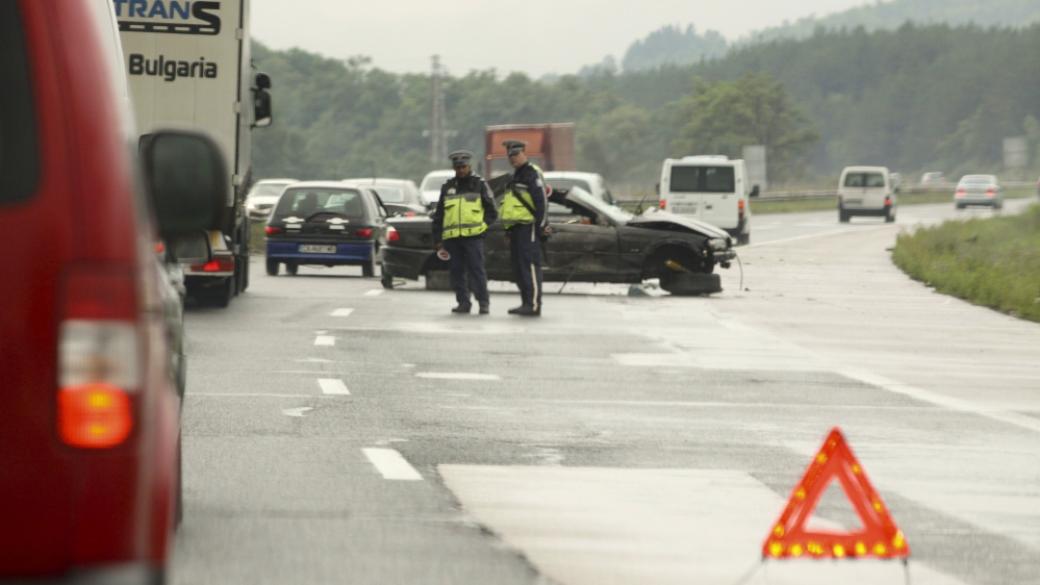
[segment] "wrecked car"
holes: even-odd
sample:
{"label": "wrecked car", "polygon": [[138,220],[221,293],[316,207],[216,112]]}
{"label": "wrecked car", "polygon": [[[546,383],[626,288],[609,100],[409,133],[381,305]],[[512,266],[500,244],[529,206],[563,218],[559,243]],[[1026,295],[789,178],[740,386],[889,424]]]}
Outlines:
{"label": "wrecked car", "polygon": [[[713,273],[716,267],[729,268],[736,255],[731,237],[723,230],[694,219],[656,210],[637,216],[599,200],[580,188],[554,190],[549,199],[548,213],[552,234],[543,244],[543,273],[545,282],[639,283],[649,279],[659,279],[661,288],[674,295],[704,295],[722,291],[718,275]],[[387,223],[395,229],[382,255],[382,285],[393,289],[395,279],[426,279],[426,288],[441,289],[447,286],[448,263],[436,257],[429,217],[391,218]],[[500,222],[488,229],[485,244],[488,279],[507,281],[513,280],[508,241]]]}

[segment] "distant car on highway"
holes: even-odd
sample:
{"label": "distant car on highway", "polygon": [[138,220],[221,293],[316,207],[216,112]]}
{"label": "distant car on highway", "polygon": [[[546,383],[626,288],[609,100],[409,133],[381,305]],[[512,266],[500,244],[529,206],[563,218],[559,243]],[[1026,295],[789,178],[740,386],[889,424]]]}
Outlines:
{"label": "distant car on highway", "polygon": [[380,253],[387,240],[386,218],[390,215],[374,191],[367,188],[348,185],[341,182],[303,182],[292,185],[284,191],[266,226],[266,272],[273,276],[279,273],[280,265],[284,265],[288,274],[296,276],[299,265],[342,266],[361,266],[364,277],[374,276]]}
{"label": "distant car on highway", "polygon": [[[646,279],[659,278],[661,288],[675,295],[710,294],[721,290],[718,275],[713,274],[716,267],[729,268],[736,255],[733,249],[734,240],[725,231],[693,218],[656,210],[637,216],[604,202],[579,188],[554,189],[549,202],[568,212],[549,215],[553,235],[545,243],[544,278],[546,282],[590,282],[639,283]],[[436,256],[428,217],[393,218],[389,222],[394,231],[383,258],[383,287],[394,287],[394,278],[417,279],[424,275],[429,289],[447,273],[448,265]],[[489,278],[497,280],[513,280],[515,276],[510,259],[510,251],[500,222],[489,228],[486,240],[486,265]]]}
{"label": "distant car on highway", "polygon": [[368,188],[375,191],[391,216],[402,215],[406,216],[427,213],[427,207],[414,181],[402,179],[370,178],[345,179],[343,183],[348,185]]}
{"label": "distant car on highway", "polygon": [[582,189],[609,205],[615,205],[616,202],[602,175],[596,173],[569,171],[550,171],[545,173],[545,180],[552,188],[569,189],[577,187]]}
{"label": "distant car on highway", "polygon": [[253,185],[246,198],[245,205],[249,218],[253,220],[266,220],[277,202],[285,187],[298,181],[287,178],[280,178],[278,179],[266,179],[258,181]]}
{"label": "distant car on highway", "polygon": [[439,200],[441,188],[447,180],[455,176],[454,170],[449,169],[445,170],[438,170],[432,171],[425,176],[420,184],[420,191],[424,204],[430,209],[434,208]]}
{"label": "distant car on highway", "polygon": [[838,201],[839,221],[846,224],[853,216],[884,216],[886,222],[890,223],[896,221],[897,196],[894,190],[889,171],[886,167],[870,166],[852,166],[844,169],[841,175],[838,190]]}
{"label": "distant car on highway", "polygon": [[997,177],[993,175],[966,175],[960,179],[957,185],[954,196],[955,209],[961,210],[968,206],[987,206],[996,209],[1002,209],[1004,201],[1004,191]]}
{"label": "distant car on highway", "polygon": [[[208,260],[205,232],[218,226],[228,198],[227,168],[215,142],[195,134],[157,130],[141,138],[134,127],[121,47],[111,1],[0,1],[0,76],[4,81],[0,126],[0,245],[6,256],[0,267],[0,378],[4,420],[0,432],[0,583],[165,583],[181,504],[181,355],[178,350],[181,302],[176,286],[176,267],[166,272],[162,262]],[[159,258],[154,243],[164,241],[178,256]]]}
{"label": "distant car on highway", "polygon": [[919,183],[921,187],[940,187],[946,185],[946,179],[944,173],[940,172],[927,172],[922,175]]}

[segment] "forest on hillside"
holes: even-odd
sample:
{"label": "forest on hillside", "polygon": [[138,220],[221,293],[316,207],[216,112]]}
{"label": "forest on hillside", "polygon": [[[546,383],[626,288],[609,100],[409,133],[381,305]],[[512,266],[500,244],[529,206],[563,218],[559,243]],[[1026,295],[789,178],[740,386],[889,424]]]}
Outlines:
{"label": "forest on hillside", "polygon": [[[517,73],[502,75],[492,71],[475,71],[445,80],[448,127],[455,131],[447,146],[481,151],[485,125],[507,123],[576,122],[580,167],[629,185],[651,185],[664,157],[708,152],[738,155],[737,141],[768,137],[776,150],[771,152],[770,177],[790,183],[828,180],[847,164],[883,164],[907,173],[933,169],[955,174],[964,171],[1000,170],[1004,137],[1029,136],[1035,161],[1034,175],[1040,164],[1040,70],[1034,57],[1040,54],[1040,25],[1016,29],[905,25],[895,30],[821,30],[806,39],[785,39],[741,46],[716,59],[626,73],[606,70],[539,81]],[[256,177],[338,178],[374,175],[418,178],[428,170],[446,165],[429,161],[429,139],[423,135],[430,122],[431,82],[429,75],[388,73],[362,57],[336,61],[299,50],[275,51],[258,44],[254,54],[255,66],[274,77],[276,125],[259,133],[254,155]],[[782,111],[784,136],[771,136],[762,116],[747,113],[768,103]],[[722,138],[717,120],[726,120]]]}

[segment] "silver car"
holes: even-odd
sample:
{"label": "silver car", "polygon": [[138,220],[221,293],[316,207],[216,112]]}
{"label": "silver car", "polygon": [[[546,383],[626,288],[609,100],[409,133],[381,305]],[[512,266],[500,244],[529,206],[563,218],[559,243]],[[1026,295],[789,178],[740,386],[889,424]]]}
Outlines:
{"label": "silver car", "polygon": [[247,195],[245,203],[247,213],[250,219],[259,221],[267,219],[286,186],[298,182],[294,179],[284,178],[282,179],[268,179],[257,181]]}
{"label": "silver car", "polygon": [[956,189],[954,199],[956,209],[960,210],[970,205],[991,207],[995,209],[1002,209],[1004,201],[1004,191],[997,177],[993,175],[967,175],[960,179]]}

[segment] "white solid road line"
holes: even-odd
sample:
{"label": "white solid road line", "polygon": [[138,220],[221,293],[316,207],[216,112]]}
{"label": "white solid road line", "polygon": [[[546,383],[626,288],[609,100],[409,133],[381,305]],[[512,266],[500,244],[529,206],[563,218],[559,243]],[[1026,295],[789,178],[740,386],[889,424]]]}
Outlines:
{"label": "white solid road line", "polygon": [[293,417],[302,418],[306,412],[313,410],[313,407],[298,407],[300,408],[283,409],[283,414],[287,416]]}
{"label": "white solid road line", "polygon": [[350,316],[354,312],[354,308],[341,308],[337,309],[331,313],[331,316],[336,317],[340,317],[345,318]]}
{"label": "white solid road line", "polygon": [[996,421],[1016,426],[1023,429],[1040,433],[1040,420],[1029,416],[1003,410],[987,409],[958,398],[945,396],[938,393],[919,388],[869,372],[849,369],[838,372],[845,377],[878,387],[890,392],[903,395],[919,401],[929,403],[955,411],[977,415]]}
{"label": "white solid road line", "polygon": [[878,226],[874,226],[867,228],[845,228],[832,230],[788,238],[759,242],[740,247],[744,249],[751,249],[779,244],[783,244],[810,239],[819,238],[843,234],[854,234],[880,230],[892,227],[893,224],[885,224]]}
{"label": "white solid road line", "polygon": [[416,374],[416,377],[427,379],[458,380],[471,381],[497,381],[501,379],[498,375],[489,374],[469,373],[433,372],[422,372]]}
{"label": "white solid road line", "polygon": [[373,297],[379,296],[384,293],[384,289],[373,289],[366,292],[364,296]]}
{"label": "white solid road line", "polygon": [[363,452],[370,462],[385,479],[396,481],[421,481],[424,479],[415,468],[410,465],[397,450],[383,448],[364,448]]}
{"label": "white solid road line", "polygon": [[323,393],[327,395],[350,395],[349,390],[343,381],[338,379],[319,379],[318,383]]}
{"label": "white solid road line", "polygon": [[189,398],[198,397],[238,397],[261,398],[311,398],[314,396],[307,394],[275,393],[245,393],[213,392],[209,393],[205,392],[188,392],[185,396]]}
{"label": "white solid road line", "polygon": [[324,347],[330,347],[335,345],[335,337],[326,335],[318,335],[315,339],[314,344],[315,346]]}

